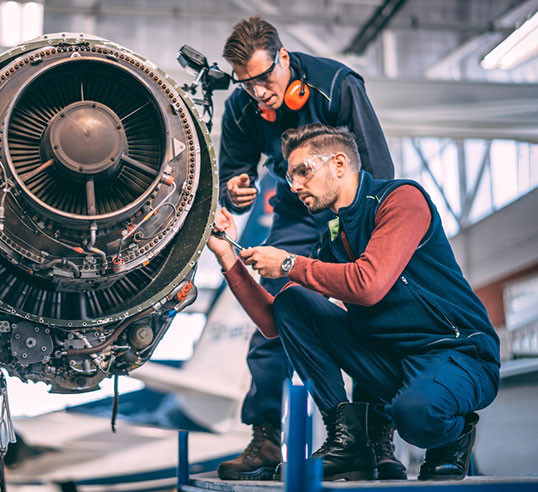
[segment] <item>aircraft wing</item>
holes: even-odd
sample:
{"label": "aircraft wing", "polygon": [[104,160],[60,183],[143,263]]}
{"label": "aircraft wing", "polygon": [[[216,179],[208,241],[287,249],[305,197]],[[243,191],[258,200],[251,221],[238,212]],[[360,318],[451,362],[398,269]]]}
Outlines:
{"label": "aircraft wing", "polygon": [[[37,456],[30,457],[6,472],[9,490],[17,492],[39,491],[44,492],[61,490],[59,484],[74,483],[78,492],[90,491],[95,492],[115,490],[147,490],[154,487],[169,485],[170,489],[174,488],[178,458],[178,431],[131,424],[123,421],[118,424],[116,433],[112,433],[109,419],[95,416],[60,411],[29,418],[16,419],[15,425],[30,446],[44,447],[49,449]],[[193,473],[214,469],[218,462],[241,451],[250,437],[246,431],[220,435],[193,431],[189,436],[189,455]]]}

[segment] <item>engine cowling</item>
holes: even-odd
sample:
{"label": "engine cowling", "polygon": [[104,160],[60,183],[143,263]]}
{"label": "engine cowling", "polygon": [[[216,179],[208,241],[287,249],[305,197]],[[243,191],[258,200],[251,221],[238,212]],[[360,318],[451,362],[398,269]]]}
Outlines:
{"label": "engine cowling", "polygon": [[0,56],[0,364],[20,379],[52,383],[52,392],[78,392],[94,390],[104,377],[125,373],[147,361],[170,324],[174,314],[193,302],[196,296],[193,278],[196,262],[210,234],[216,208],[218,180],[214,151],[205,125],[178,84],[149,61],[116,44],[100,38],[68,34],[54,34],[35,39]]}

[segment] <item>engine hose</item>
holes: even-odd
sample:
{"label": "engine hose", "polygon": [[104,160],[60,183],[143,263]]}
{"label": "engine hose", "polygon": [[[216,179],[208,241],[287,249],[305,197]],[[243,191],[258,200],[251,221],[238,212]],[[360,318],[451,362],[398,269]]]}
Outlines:
{"label": "engine hose", "polygon": [[34,267],[35,270],[42,270],[51,268],[56,265],[69,266],[73,270],[75,278],[80,278],[81,275],[79,267],[73,262],[64,258],[62,259],[55,259],[48,262],[44,264],[36,264]]}
{"label": "engine hose", "polygon": [[116,329],[109,339],[99,345],[93,347],[89,347],[80,349],[70,349],[66,351],[68,356],[84,355],[93,354],[97,352],[101,351],[107,347],[115,341],[121,334],[124,330],[134,322],[150,313],[153,309],[153,307],[149,307],[132,318],[126,320],[118,325]]}

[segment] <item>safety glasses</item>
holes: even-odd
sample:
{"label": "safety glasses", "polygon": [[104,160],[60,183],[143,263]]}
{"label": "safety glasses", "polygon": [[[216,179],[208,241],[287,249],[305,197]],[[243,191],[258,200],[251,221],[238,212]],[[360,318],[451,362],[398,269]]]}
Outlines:
{"label": "safety glasses", "polygon": [[278,50],[273,61],[273,62],[269,68],[263,72],[255,76],[243,79],[236,79],[233,71],[231,78],[233,83],[238,85],[244,89],[248,91],[253,91],[255,85],[266,85],[271,82],[271,77],[272,73],[276,66],[279,60],[279,52]]}
{"label": "safety glasses", "polygon": [[291,188],[294,181],[301,185],[304,184],[312,178],[316,171],[320,169],[325,164],[331,160],[336,154],[330,155],[314,155],[305,159],[304,161],[286,172],[286,180]]}

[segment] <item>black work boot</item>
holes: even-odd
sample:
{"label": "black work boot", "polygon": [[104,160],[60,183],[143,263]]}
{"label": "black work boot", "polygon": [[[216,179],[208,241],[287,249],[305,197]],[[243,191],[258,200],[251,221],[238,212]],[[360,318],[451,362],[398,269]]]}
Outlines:
{"label": "black work boot", "polygon": [[336,419],[337,409],[333,408],[326,412],[321,411],[322,418],[325,425],[326,430],[327,434],[326,438],[324,442],[319,449],[312,453],[311,458],[323,458],[331,448],[331,447],[336,436]]}
{"label": "black work boot", "polygon": [[394,435],[394,428],[388,419],[382,417],[373,411],[372,406],[370,406],[368,425],[368,430],[370,441],[374,449],[377,465],[379,480],[407,480],[406,467],[394,456],[395,446],[393,441]]}
{"label": "black work boot", "polygon": [[429,449],[426,451],[425,460],[421,465],[418,477],[419,480],[461,480],[466,476],[468,471],[472,448],[474,444],[476,435],[476,426],[480,417],[476,413],[472,412],[466,415],[465,422],[465,426],[462,434],[457,441],[442,447]]}
{"label": "black work boot", "polygon": [[219,478],[226,480],[272,480],[276,466],[280,463],[281,459],[280,438],[280,429],[270,424],[253,425],[253,436],[251,441],[242,454],[233,460],[220,463],[217,470]]}
{"label": "black work boot", "polygon": [[367,419],[368,403],[353,403],[343,402],[336,407],[334,437],[331,442],[327,442],[316,453],[320,452],[325,447],[320,455],[323,461],[324,480],[335,480],[339,479],[354,480],[373,480],[377,478],[377,472],[374,451],[369,443],[367,431]]}
{"label": "black work boot", "polygon": [[[322,418],[324,422],[326,428],[327,434],[325,441],[318,450],[312,453],[311,458],[322,458],[329,450],[335,437],[336,425],[336,407],[327,412],[321,411]],[[274,476],[274,480],[282,481],[283,477],[282,475],[283,471],[283,467],[281,462],[277,467]]]}

